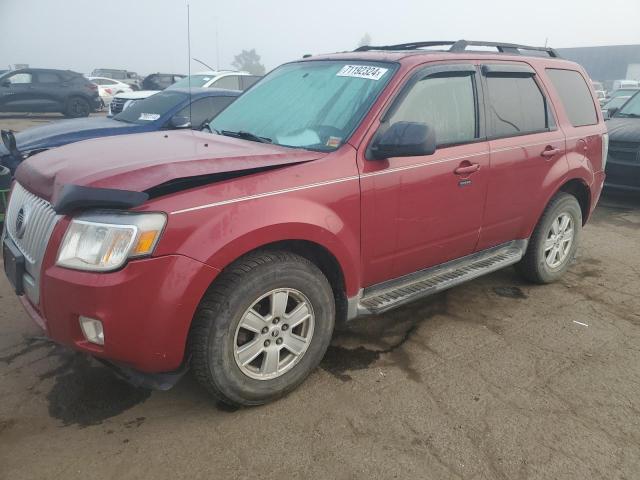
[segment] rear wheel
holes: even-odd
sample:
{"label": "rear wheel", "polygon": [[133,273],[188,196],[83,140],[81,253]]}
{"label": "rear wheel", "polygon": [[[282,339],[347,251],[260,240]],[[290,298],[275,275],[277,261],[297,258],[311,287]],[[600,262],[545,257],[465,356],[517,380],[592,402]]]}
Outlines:
{"label": "rear wheel", "polygon": [[333,292],[327,280],[319,269],[305,258],[286,252],[270,252],[264,251],[247,256],[226,269],[205,296],[196,313],[189,340],[193,372],[200,383],[219,400],[232,405],[259,405],[281,397],[299,385],[320,362],[329,344],[334,326],[335,309]]}
{"label": "rear wheel", "polygon": [[544,212],[530,239],[526,254],[516,267],[520,274],[530,281],[541,284],[554,282],[560,278],[568,268],[576,252],[582,227],[582,214],[580,206],[576,198],[568,193],[560,192],[552,198]]}
{"label": "rear wheel", "polygon": [[87,117],[91,113],[91,108],[88,101],[81,97],[72,97],[68,99],[65,110],[64,115],[68,117],[73,118]]}

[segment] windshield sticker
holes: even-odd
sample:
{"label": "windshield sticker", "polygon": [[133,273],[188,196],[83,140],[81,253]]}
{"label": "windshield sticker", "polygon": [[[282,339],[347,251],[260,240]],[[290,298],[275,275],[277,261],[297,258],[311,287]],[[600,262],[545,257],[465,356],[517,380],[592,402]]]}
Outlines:
{"label": "windshield sticker", "polygon": [[145,113],[141,113],[138,119],[138,120],[143,121],[154,121],[160,118],[160,114]]}
{"label": "windshield sticker", "polygon": [[326,146],[332,148],[337,148],[340,144],[343,138],[339,137],[330,136],[326,142]]}
{"label": "windshield sticker", "polygon": [[368,79],[377,81],[384,76],[388,69],[379,67],[360,65],[346,65],[335,75],[345,77],[351,77]]}

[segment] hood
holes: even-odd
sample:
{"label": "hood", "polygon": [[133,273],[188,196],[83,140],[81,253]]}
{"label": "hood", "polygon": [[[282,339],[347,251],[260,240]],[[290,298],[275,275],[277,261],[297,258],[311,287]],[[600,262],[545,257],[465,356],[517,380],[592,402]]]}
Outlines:
{"label": "hood", "polygon": [[617,118],[615,117],[606,122],[606,124],[608,129],[610,141],[629,142],[640,143],[640,118]]}
{"label": "hood", "polygon": [[179,130],[100,138],[71,144],[35,155],[22,162],[16,172],[16,179],[28,190],[53,202],[65,185],[141,192],[173,180],[223,173],[238,172],[303,162],[322,158],[326,153],[317,152],[249,141],[189,130]]}
{"label": "hood", "polygon": [[46,149],[77,141],[105,135],[123,133],[127,130],[133,127],[140,127],[138,125],[117,121],[110,118],[102,117],[93,117],[91,118],[83,118],[59,121],[28,129],[15,135],[18,150],[22,153],[26,153],[32,150],[45,148]]}

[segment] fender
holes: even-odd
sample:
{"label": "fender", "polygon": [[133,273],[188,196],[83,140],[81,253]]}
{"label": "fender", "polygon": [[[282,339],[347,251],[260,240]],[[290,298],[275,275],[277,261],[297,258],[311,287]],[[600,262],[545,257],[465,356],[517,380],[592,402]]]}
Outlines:
{"label": "fender", "polygon": [[324,248],[335,257],[343,272],[347,295],[355,296],[360,289],[360,227],[359,184],[355,181],[329,184],[321,187],[265,197],[188,212],[169,215],[168,227],[155,255],[163,255],[171,252],[191,257],[217,269],[223,269],[241,256],[253,250],[279,241],[301,240],[311,242]]}

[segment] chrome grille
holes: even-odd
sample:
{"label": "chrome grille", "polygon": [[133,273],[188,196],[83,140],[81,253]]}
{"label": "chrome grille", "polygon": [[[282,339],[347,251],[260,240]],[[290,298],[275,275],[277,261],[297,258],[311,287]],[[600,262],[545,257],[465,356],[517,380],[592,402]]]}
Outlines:
{"label": "chrome grille", "polygon": [[26,274],[23,280],[25,292],[31,301],[37,305],[39,301],[39,282],[42,260],[53,229],[59,218],[49,202],[29,192],[16,182],[11,194],[5,221],[5,232],[16,245],[25,258],[25,264]]}
{"label": "chrome grille", "polygon": [[124,106],[127,101],[127,99],[120,98],[118,97],[114,97],[110,104],[110,111],[111,115],[115,115],[122,112]]}
{"label": "chrome grille", "polygon": [[640,143],[634,142],[610,141],[609,146],[609,155],[611,158],[620,160],[624,162],[633,163],[640,163]]}

